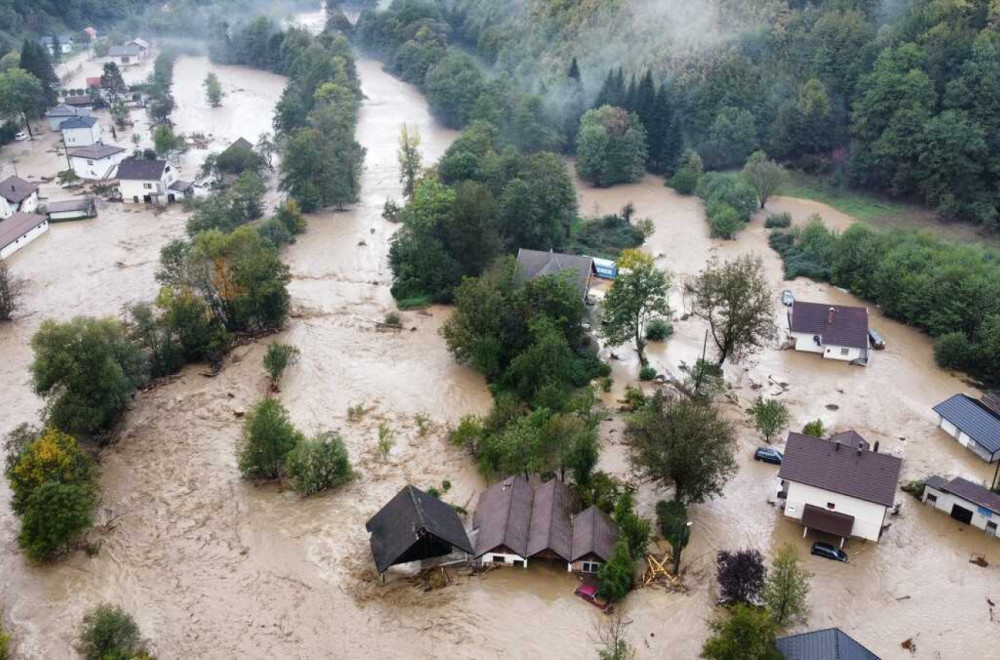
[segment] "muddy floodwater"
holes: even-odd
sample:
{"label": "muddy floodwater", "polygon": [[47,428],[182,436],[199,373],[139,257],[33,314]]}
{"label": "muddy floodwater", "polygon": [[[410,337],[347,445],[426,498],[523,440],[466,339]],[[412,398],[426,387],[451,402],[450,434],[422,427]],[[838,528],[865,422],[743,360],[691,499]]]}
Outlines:
{"label": "muddy floodwater", "polygon": [[[404,332],[379,332],[373,324],[393,308],[386,254],[395,226],[380,217],[384,200],[401,197],[395,151],[401,123],[419,126],[425,163],[438,159],[457,134],[434,123],[418,90],[385,74],[375,60],[357,60],[366,101],[359,115],[358,140],[368,149],[361,202],[348,212],[313,214],[308,231],[283,253],[292,271],[293,318],[282,335],[236,349],[221,373],[212,379],[194,365],[160,388],[137,396],[117,442],[103,452],[97,556],[78,553],[51,567],[31,566],[19,552],[6,483],[0,489],[0,607],[24,658],[71,658],[74,633],[85,609],[104,601],[131,610],[160,658],[387,658],[440,657],[570,658],[593,657],[592,628],[603,616],[571,594],[579,582],[560,567],[542,565],[460,577],[443,590],[424,592],[395,571],[384,585],[376,579],[363,523],[404,484],[439,487],[446,478],[454,485],[444,498],[470,510],[485,484],[466,455],[445,442],[446,427],[464,414],[486,412],[492,401],[481,377],[454,363],[437,331],[450,313],[445,307],[404,314]],[[728,367],[727,414],[740,424],[739,471],[722,498],[693,507],[693,539],[686,553],[688,594],[639,589],[625,602],[631,640],[642,657],[696,658],[715,602],[713,555],[719,549],[753,546],[770,555],[784,543],[795,543],[813,573],[809,623],[793,631],[839,626],[884,658],[995,658],[1000,636],[989,600],[1000,602],[1000,544],[899,492],[902,510],[879,544],[850,543],[851,563],[839,564],[807,556],[809,540],[770,503],[777,489],[776,468],[751,460],[759,438],[746,424],[744,410],[756,395],[779,396],[793,409],[793,428],[818,417],[835,430],[853,428],[904,458],[903,480],[939,473],[986,480],[991,471],[936,428],[930,406],[968,385],[935,367],[928,338],[888,319],[868,307],[888,346],[864,369],[770,347],[743,366]],[[30,280],[26,308],[16,322],[0,327],[0,433],[37,419],[40,404],[29,383],[30,338],[43,318],[117,314],[127,302],[153,298],[159,247],[184,232],[185,214],[176,206],[159,215],[137,208],[106,203],[95,221],[60,224],[11,259],[12,270]],[[733,242],[711,240],[699,201],[665,189],[660,179],[649,177],[633,185],[598,191],[578,183],[581,210],[588,215],[615,211],[630,201],[657,226],[647,248],[674,277],[675,336],[649,350],[653,365],[676,376],[701,353],[704,325],[680,320],[685,304],[680,285],[713,257],[760,254],[776,292],[790,287],[799,299],[865,305],[834,288],[802,280],[783,283],[779,260],[768,247],[760,216]],[[240,481],[234,454],[243,413],[265,394],[261,359],[267,342],[277,339],[300,347],[303,359],[284,377],[280,398],[304,431],[340,430],[361,474],[355,482],[333,493],[305,500],[275,487],[258,488]],[[204,133],[210,144],[183,155],[183,172],[240,136],[253,141],[266,130],[285,80],[272,74],[182,56],[175,69],[176,124],[183,133]],[[61,169],[53,135],[18,148],[20,174],[39,180]],[[604,424],[602,467],[629,478],[619,419]],[[611,404],[637,370],[627,347],[618,347]],[[208,108],[200,82],[215,70],[227,95],[221,109]],[[834,221],[833,210],[809,201],[776,199],[801,222],[815,211]],[[373,450],[383,421],[393,430],[395,445],[385,462]],[[643,484],[639,502],[647,515],[665,494]],[[360,422],[347,421],[347,407],[361,404],[368,411]],[[412,420],[419,413],[433,421],[422,437]],[[135,130],[144,144],[149,132],[137,113]],[[54,200],[66,193],[47,183],[42,194]],[[968,562],[976,553],[986,556],[987,569]],[[775,315],[783,325],[785,309],[775,300]],[[912,637],[916,656],[899,645]],[[78,77],[101,65],[86,61]]]}

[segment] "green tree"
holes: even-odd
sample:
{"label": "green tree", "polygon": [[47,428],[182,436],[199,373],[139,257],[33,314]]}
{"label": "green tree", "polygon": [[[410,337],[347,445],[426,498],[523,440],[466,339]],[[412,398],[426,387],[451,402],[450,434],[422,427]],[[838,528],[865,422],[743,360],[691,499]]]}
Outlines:
{"label": "green tree", "polygon": [[760,209],[764,208],[769,198],[778,192],[786,177],[785,169],[772,160],[769,160],[763,151],[755,151],[746,162],[741,173],[744,180],[748,182],[756,192]]}
{"label": "green tree", "polygon": [[102,604],[87,611],[83,619],[78,650],[86,660],[140,660],[148,657],[147,645],[136,622],[124,609],[108,604]]}
{"label": "green tree", "polygon": [[645,324],[653,315],[667,315],[669,311],[667,296],[670,285],[667,275],[656,268],[651,257],[641,252],[629,250],[622,253],[619,264],[630,272],[619,274],[605,298],[602,310],[602,334],[611,346],[617,346],[634,339],[641,365],[646,366],[644,350],[646,341],[644,336]]}
{"label": "green tree", "polygon": [[0,73],[0,114],[10,119],[22,122],[33,140],[33,135],[30,123],[40,117],[46,108],[46,101],[42,83],[36,78],[22,69],[13,69],[5,73]]}
{"label": "green tree", "polygon": [[404,123],[400,129],[399,148],[397,153],[400,169],[400,182],[404,187],[403,194],[408,197],[413,193],[416,180],[421,170],[421,155],[419,148],[421,141],[419,128],[415,126],[411,129]]}
{"label": "green tree", "polygon": [[449,128],[463,128],[466,124],[478,98],[485,84],[484,77],[472,59],[466,55],[454,52],[444,57],[428,70],[425,81],[425,87],[431,111]]}
{"label": "green tree", "polygon": [[599,587],[598,592],[600,596],[612,602],[618,602],[624,599],[633,586],[634,570],[634,565],[631,552],[626,540],[623,538],[618,540],[612,558],[601,566],[598,572]]}
{"label": "green tree", "polygon": [[115,62],[108,62],[103,65],[102,74],[100,78],[101,89],[108,97],[109,102],[113,106],[120,102],[128,92],[128,87],[125,82],[121,72],[119,68]]}
{"label": "green tree", "polygon": [[790,419],[790,413],[787,406],[777,399],[768,399],[759,396],[755,401],[753,407],[753,419],[756,429],[763,434],[768,443],[786,427]]}
{"label": "green tree", "polygon": [[703,156],[708,167],[720,169],[736,166],[745,161],[752,152],[759,147],[755,116],[749,110],[732,107],[724,107],[719,112],[710,128],[707,140],[699,147],[699,151]]}
{"label": "green tree", "polygon": [[46,481],[33,491],[25,504],[19,543],[33,561],[49,561],[67,550],[92,524],[92,513],[97,504],[93,488],[88,485],[67,484],[56,481]]}
{"label": "green tree", "polygon": [[682,554],[690,539],[690,528],[691,524],[688,519],[687,508],[683,502],[676,500],[667,501],[661,500],[656,503],[657,522],[661,535],[670,544],[672,552],[673,571],[675,575],[679,575]]}
{"label": "green tree", "polygon": [[22,68],[20,65],[20,54],[16,51],[9,51],[0,60],[0,72],[5,73],[16,68]]}
{"label": "green tree", "polygon": [[782,657],[775,646],[776,628],[768,613],[758,608],[740,604],[721,614],[710,624],[712,634],[703,646],[701,655],[708,660],[781,660]]}
{"label": "green tree", "polygon": [[176,135],[171,127],[167,125],[161,125],[154,128],[153,135],[154,147],[158,156],[165,156],[181,149],[184,145],[184,140],[182,136]]}
{"label": "green tree", "polygon": [[43,92],[44,104],[42,109],[56,105],[58,98],[57,91],[59,83],[59,79],[54,70],[50,56],[46,47],[31,39],[25,39],[20,53],[19,62],[20,69],[25,71],[40,82]]}
{"label": "green tree", "polygon": [[14,314],[20,307],[24,292],[26,281],[12,274],[5,260],[0,260],[0,322],[4,322],[12,320]]}
{"label": "green tree", "polygon": [[644,174],[647,155],[646,132],[637,115],[621,108],[606,106],[586,112],[581,119],[579,133],[577,137],[577,158],[576,169],[581,178],[598,186],[606,186],[635,181]]}
{"label": "green tree", "polygon": [[300,350],[292,346],[281,343],[274,343],[269,345],[264,356],[263,361],[264,366],[270,378],[272,391],[279,392],[279,383],[282,376],[287,367],[295,362],[300,354]]}
{"label": "green tree", "polygon": [[221,85],[217,75],[213,72],[209,72],[203,82],[206,92],[206,97],[211,107],[216,108],[221,107],[223,94]]}
{"label": "green tree", "polygon": [[304,495],[308,495],[339,486],[351,480],[354,475],[350,462],[348,452],[341,438],[334,432],[325,432],[308,439],[303,439],[287,454],[286,461],[289,478],[296,491]]}
{"label": "green tree", "polygon": [[79,486],[95,495],[97,468],[92,458],[82,450],[76,440],[71,436],[51,428],[37,434],[27,429],[20,429],[9,437],[6,473],[12,493],[11,506],[16,515],[25,515],[31,496],[44,484],[50,482]]}
{"label": "green tree", "polygon": [[795,547],[791,544],[786,544],[779,551],[772,563],[763,591],[763,599],[769,613],[777,626],[782,627],[792,621],[805,618],[808,611],[806,600],[810,589],[809,581],[812,575],[802,566]]}
{"label": "green tree", "polygon": [[736,472],[734,427],[710,404],[686,399],[669,400],[658,391],[645,405],[629,418],[625,432],[631,465],[644,477],[653,481],[663,488],[674,487],[674,499],[685,503],[700,502],[720,494],[725,483]]}
{"label": "green tree", "polygon": [[773,296],[765,275],[761,259],[750,256],[743,256],[720,265],[715,259],[699,276],[694,285],[696,301],[694,314],[709,323],[710,333],[718,351],[716,364],[720,366],[728,359],[740,361],[762,347],[775,336],[776,328],[773,317]]}
{"label": "green tree", "polygon": [[802,434],[819,438],[825,437],[827,432],[824,424],[821,419],[816,419],[806,424],[803,428]]}
{"label": "green tree", "polygon": [[697,188],[703,173],[703,163],[701,157],[692,149],[686,150],[681,158],[681,163],[671,179],[669,181],[669,185],[681,194],[691,194],[695,192]]}
{"label": "green tree", "polygon": [[288,454],[304,437],[289,420],[287,411],[276,399],[265,399],[247,412],[244,424],[242,440],[238,446],[238,463],[241,474],[247,479],[280,479],[284,473]]}
{"label": "green tree", "polygon": [[626,491],[618,498],[613,517],[621,535],[626,540],[632,560],[644,559],[652,531],[652,526],[650,522],[638,515],[634,498],[630,491]]}

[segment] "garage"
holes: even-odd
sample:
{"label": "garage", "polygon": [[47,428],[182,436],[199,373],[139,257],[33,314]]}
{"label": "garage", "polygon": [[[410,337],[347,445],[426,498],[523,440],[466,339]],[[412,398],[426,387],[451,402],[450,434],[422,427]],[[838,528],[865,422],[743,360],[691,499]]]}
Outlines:
{"label": "garage", "polygon": [[972,511],[957,504],[954,504],[951,513],[951,517],[965,524],[971,524],[973,515]]}

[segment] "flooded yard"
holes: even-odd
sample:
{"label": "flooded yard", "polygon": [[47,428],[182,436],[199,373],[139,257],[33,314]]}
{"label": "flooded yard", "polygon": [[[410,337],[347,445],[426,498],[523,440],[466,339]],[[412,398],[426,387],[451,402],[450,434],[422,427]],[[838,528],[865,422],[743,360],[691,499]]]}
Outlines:
{"label": "flooded yard", "polygon": [[[360,203],[347,212],[312,214],[308,231],[283,253],[292,271],[293,318],[282,335],[236,349],[220,375],[208,379],[196,365],[153,392],[138,395],[118,440],[102,455],[100,552],[47,567],[31,566],[19,552],[6,482],[0,489],[0,602],[25,658],[70,658],[75,630],[86,608],[108,600],[132,612],[160,658],[304,657],[441,657],[580,658],[594,655],[590,635],[602,615],[572,595],[578,579],[543,563],[458,579],[444,590],[426,592],[397,575],[383,585],[375,575],[363,523],[407,482],[426,489],[448,479],[455,485],[445,498],[470,510],[485,484],[466,455],[445,443],[446,424],[489,409],[491,399],[482,378],[454,362],[437,332],[450,311],[405,312],[403,333],[377,332],[374,324],[393,308],[386,252],[396,226],[380,218],[385,199],[401,197],[395,151],[400,123],[419,126],[425,163],[435,161],[457,135],[434,122],[419,91],[383,73],[378,62],[360,57],[357,65],[367,99],[359,115],[358,140],[368,149]],[[740,470],[720,499],[693,508],[693,541],[685,553],[689,594],[639,589],[625,603],[631,640],[642,657],[694,658],[701,648],[714,602],[714,552],[753,545],[770,556],[782,543],[795,543],[813,573],[808,629],[838,626],[884,658],[914,658],[899,643],[913,637],[918,658],[989,657],[1000,644],[1000,630],[987,599],[1000,600],[1000,544],[899,492],[902,511],[878,545],[850,542],[848,565],[807,556],[809,540],[770,503],[777,489],[776,468],[751,460],[759,437],[746,423],[744,410],[756,395],[779,396],[793,409],[792,428],[819,417],[833,430],[854,429],[904,457],[904,481],[936,472],[986,480],[991,470],[937,429],[930,406],[968,386],[934,366],[929,338],[884,318],[869,305],[888,346],[863,369],[769,347],[748,364],[727,368],[733,399],[724,408],[740,426]],[[41,403],[30,391],[30,336],[44,318],[118,314],[124,303],[153,298],[159,248],[184,232],[185,218],[178,205],[159,215],[130,206],[105,204],[98,219],[59,225],[11,259],[12,270],[31,281],[23,315],[0,329],[0,395],[5,403],[0,433],[36,419]],[[339,429],[362,476],[336,492],[304,500],[292,492],[242,482],[233,453],[243,413],[266,392],[261,357],[272,339],[294,344],[303,354],[282,383],[281,399],[304,432]],[[682,311],[681,281],[697,273],[712,255],[760,254],[776,292],[788,287],[802,300],[863,305],[848,294],[808,281],[783,282],[778,257],[768,248],[761,216],[733,242],[710,240],[699,200],[676,195],[653,176],[635,184],[602,191],[578,185],[583,213],[613,212],[630,200],[658,229],[646,247],[675,278],[674,309]],[[182,162],[185,171],[241,135],[252,141],[270,128],[271,112],[285,81],[279,76],[183,56],[174,68],[177,130],[214,136],[210,149],[189,151]],[[701,353],[704,325],[677,319],[675,336],[649,350],[653,365],[677,375]],[[23,147],[18,166],[23,176],[52,176],[60,168],[50,135]],[[629,476],[618,419],[604,425],[602,467]],[[209,109],[201,83],[208,70],[217,72],[227,95],[220,109]],[[636,374],[635,360],[625,346],[614,363],[617,395]],[[374,451],[380,421],[393,428],[396,444],[385,462]],[[664,494],[643,485],[639,500],[646,515]],[[777,199],[802,221],[815,207]],[[418,412],[430,416],[432,427],[421,437],[412,419]],[[347,407],[362,404],[369,410],[361,422],[348,422]],[[972,552],[986,555],[988,569],[968,563]],[[775,315],[783,325],[785,309],[775,297]],[[44,195],[61,194],[55,185],[44,186]]]}

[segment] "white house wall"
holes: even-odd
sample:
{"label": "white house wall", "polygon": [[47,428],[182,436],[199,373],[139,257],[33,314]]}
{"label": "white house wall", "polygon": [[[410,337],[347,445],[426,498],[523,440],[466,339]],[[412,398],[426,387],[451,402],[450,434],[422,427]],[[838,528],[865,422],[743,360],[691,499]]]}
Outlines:
{"label": "white house wall", "polygon": [[[118,184],[124,201],[129,202],[134,202],[137,197],[139,203],[143,202],[144,195],[153,197],[164,196],[166,188],[161,181],[154,181],[123,180]],[[150,186],[148,189],[146,185]]]}
{"label": "white house wall", "polygon": [[799,333],[791,333],[791,335],[795,340],[795,350],[799,351],[823,354],[823,346],[815,343],[813,334]]}
{"label": "white house wall", "polygon": [[88,159],[81,157],[71,157],[70,161],[73,171],[80,177],[86,179],[98,180],[106,177],[112,170],[112,169],[129,156],[127,152],[123,152],[104,159]]}
{"label": "white house wall", "polygon": [[808,333],[790,333],[790,335],[795,341],[795,350],[810,353],[822,354],[824,358],[850,362],[866,357],[866,350],[857,348],[818,344],[814,340],[815,335]]}
{"label": "white house wall", "polygon": [[37,209],[39,205],[39,199],[38,192],[36,191],[20,203],[15,210],[25,213],[34,213]]}
{"label": "white house wall", "polygon": [[33,228],[13,242],[0,250],[0,258],[5,259],[30,243],[42,234],[48,231],[49,225],[47,220]]}
{"label": "white house wall", "polygon": [[[973,512],[971,525],[985,531],[989,521],[1000,523],[1000,515],[996,514],[973,503],[949,493],[927,486],[923,498],[923,502],[950,516],[955,504]],[[928,495],[934,495],[937,499],[935,503],[928,502]]]}
{"label": "white house wall", "polygon": [[101,141],[102,135],[101,127],[99,123],[95,123],[92,127],[87,128],[65,129],[62,131],[64,141],[67,147],[80,147],[93,145]]}
{"label": "white house wall", "polygon": [[960,445],[968,449],[987,462],[994,462],[1000,459],[1000,454],[992,458],[989,451],[980,445],[963,431],[959,429],[953,424],[939,415],[939,427],[958,441]]}
{"label": "white house wall", "polygon": [[[887,510],[885,506],[807,485],[789,481],[785,510],[785,516],[801,522],[806,503],[822,509],[855,517],[852,536],[878,542]],[[828,506],[829,502],[835,505],[831,510]]]}
{"label": "white house wall", "polygon": [[509,554],[497,552],[486,552],[479,560],[484,564],[498,564],[502,563],[509,566],[513,565],[515,561],[523,562],[523,566],[527,568],[527,560],[523,557],[513,554]]}

